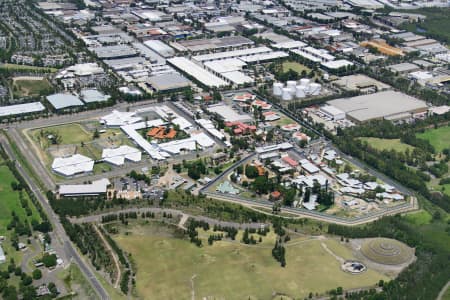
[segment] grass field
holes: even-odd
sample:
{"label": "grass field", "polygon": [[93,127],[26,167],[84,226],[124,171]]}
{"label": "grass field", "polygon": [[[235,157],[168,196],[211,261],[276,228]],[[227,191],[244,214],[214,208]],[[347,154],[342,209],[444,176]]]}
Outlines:
{"label": "grass field", "polygon": [[60,135],[62,140],[61,144],[67,145],[72,144],[79,144],[82,142],[87,142],[92,140],[92,136],[79,124],[74,123],[72,124],[67,124],[61,125],[42,128],[31,130],[30,134],[34,141],[39,142],[39,137],[41,129],[45,132],[55,132]]}
{"label": "grass field", "polygon": [[[7,225],[11,222],[12,211],[16,214],[22,222],[26,220],[30,223],[33,218],[39,222],[41,221],[40,216],[32,202],[29,199],[28,195],[23,191],[23,197],[27,200],[32,213],[32,216],[27,216],[25,209],[21,207],[19,192],[12,189],[11,184],[13,182],[17,182],[17,180],[6,165],[0,165],[0,235],[6,236],[6,240],[2,243],[2,247],[6,254],[8,260],[12,257],[16,263],[20,263],[21,259],[21,252],[15,250],[11,243],[11,239],[10,239],[12,231],[7,231]],[[0,270],[3,270],[8,266],[5,264],[0,264]]]}
{"label": "grass field", "polygon": [[26,79],[22,79],[18,80],[13,80],[13,91],[15,97],[27,97],[34,96],[34,97],[42,95],[47,95],[51,93],[53,89],[51,85],[47,79],[32,80]]}
{"label": "grass field", "polygon": [[360,140],[363,141],[367,142],[370,146],[378,150],[394,150],[398,152],[405,152],[408,148],[411,152],[414,148],[414,147],[410,145],[401,142],[400,139],[385,139],[370,137],[361,137]]}
{"label": "grass field", "polygon": [[[270,236],[261,244],[254,246],[228,241],[215,242],[211,247],[203,240],[204,247],[199,248],[185,240],[161,235],[135,234],[128,235],[122,234],[114,237],[122,248],[131,254],[137,267],[137,280],[136,284],[138,296],[142,299],[191,299],[194,292],[196,299],[270,299],[275,292],[297,298],[304,298],[311,292],[323,293],[339,286],[350,288],[373,285],[380,279],[389,280],[386,276],[371,270],[357,276],[348,274],[340,270],[340,263],[322,247],[320,240],[303,238],[292,239],[286,247],[286,257],[287,265],[284,269],[270,256],[273,247],[274,237]],[[338,243],[326,241],[332,250],[351,259],[351,252]]]}
{"label": "grass field", "polygon": [[34,71],[49,72],[53,72],[51,73],[58,71],[58,69],[54,68],[41,67],[25,65],[13,64],[5,63],[7,64],[0,64],[0,69],[6,69],[10,71],[16,71],[14,70],[21,71]]}
{"label": "grass field", "polygon": [[301,64],[294,61],[285,61],[287,62],[283,62],[282,66],[283,70],[283,72],[287,72],[288,70],[292,70],[300,74],[303,70],[307,72],[311,71],[310,70],[309,68]]}
{"label": "grass field", "polygon": [[416,225],[421,225],[428,224],[431,222],[432,218],[431,214],[428,212],[424,210],[420,210],[420,211],[408,214],[405,217],[408,221]]}
{"label": "grass field", "polygon": [[32,209],[32,216],[26,216],[26,212],[21,206],[19,198],[19,192],[12,189],[11,184],[13,182],[18,182],[14,176],[6,165],[0,165],[0,231],[0,235],[5,235],[7,232],[6,228],[11,219],[11,213],[14,211],[21,221],[27,219],[29,222],[33,218],[39,221],[41,220],[39,215],[37,211],[25,192],[23,192],[23,196],[28,200],[30,208]]}
{"label": "grass field", "polygon": [[428,130],[423,133],[421,133],[417,134],[417,137],[423,139],[428,140],[433,147],[434,147],[436,151],[440,152],[444,149],[446,148],[450,148],[450,126],[444,126],[446,127],[441,127],[436,129],[432,129]]}

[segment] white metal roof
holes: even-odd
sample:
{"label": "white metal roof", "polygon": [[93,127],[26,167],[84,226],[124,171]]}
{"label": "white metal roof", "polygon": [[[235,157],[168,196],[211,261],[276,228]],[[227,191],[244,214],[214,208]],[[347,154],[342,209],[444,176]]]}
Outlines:
{"label": "white metal roof", "polygon": [[290,56],[286,53],[282,51],[275,51],[268,53],[264,53],[247,56],[242,57],[238,58],[245,62],[249,63],[256,62],[271,60],[279,58],[287,57]]}
{"label": "white metal roof", "polygon": [[137,113],[133,112],[120,112],[116,110],[113,110],[112,113],[105,116],[100,119],[108,126],[121,126],[138,122],[142,120],[142,118],[135,115]]}
{"label": "white metal roof", "polygon": [[253,83],[254,81],[252,78],[239,71],[231,71],[233,72],[229,72],[221,73],[221,75],[233,83],[233,84],[240,85],[248,83]]}
{"label": "white metal roof", "polygon": [[105,161],[115,165],[122,165],[125,163],[125,159],[135,162],[137,162],[141,160],[142,155],[141,151],[135,148],[125,145],[123,145],[117,148],[111,148],[103,149],[102,155],[102,159]]}
{"label": "white metal roof", "polygon": [[94,162],[91,158],[78,154],[76,154],[69,157],[61,157],[55,158],[52,164],[52,169],[56,172],[65,176],[71,176],[76,174],[90,172],[93,170]]}
{"label": "white metal roof", "polygon": [[6,116],[23,114],[42,111],[46,109],[45,108],[42,104],[41,102],[33,102],[31,103],[19,104],[15,105],[3,106],[0,107],[0,117]]}
{"label": "white metal roof", "polygon": [[353,66],[353,63],[345,59],[341,59],[339,60],[324,62],[321,65],[329,69],[338,69],[342,67],[351,66]]}
{"label": "white metal roof", "polygon": [[263,46],[263,47],[250,48],[230,51],[214,53],[194,56],[192,58],[197,61],[200,62],[208,61],[225,59],[234,58],[239,58],[239,57],[252,55],[264,53],[269,53],[273,50],[267,47]]}
{"label": "white metal roof", "polygon": [[304,42],[292,40],[290,41],[273,44],[272,46],[279,49],[287,49],[302,48],[308,45]]}
{"label": "white metal roof", "polygon": [[218,87],[227,86],[228,84],[223,80],[206,70],[189,60],[183,57],[175,57],[168,60],[171,64],[188,74],[195,78],[203,84],[210,87]]}

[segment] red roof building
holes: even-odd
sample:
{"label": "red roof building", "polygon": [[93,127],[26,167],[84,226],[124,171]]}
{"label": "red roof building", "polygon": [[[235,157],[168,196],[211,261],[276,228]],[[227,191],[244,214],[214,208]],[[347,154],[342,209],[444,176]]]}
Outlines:
{"label": "red roof building", "polygon": [[288,164],[292,167],[297,167],[299,165],[298,162],[288,156],[284,156],[282,159],[284,162]]}

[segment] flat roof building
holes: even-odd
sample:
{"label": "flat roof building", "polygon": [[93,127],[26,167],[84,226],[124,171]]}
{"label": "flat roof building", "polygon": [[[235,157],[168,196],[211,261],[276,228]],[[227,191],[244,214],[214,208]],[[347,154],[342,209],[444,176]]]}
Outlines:
{"label": "flat roof building", "polygon": [[167,58],[167,57],[171,57],[175,55],[175,52],[173,48],[167,45],[163,42],[159,40],[148,40],[144,42],[145,47],[146,46],[160,55]]}
{"label": "flat roof building", "polygon": [[61,185],[58,192],[60,196],[68,197],[87,196],[93,196],[102,194],[106,193],[108,185],[110,185],[110,181],[104,177],[103,179],[97,180],[89,184],[81,184]]}
{"label": "flat roof building", "polygon": [[218,49],[223,49],[238,48],[255,44],[253,41],[249,39],[242,36],[228,36],[230,37],[217,38],[194,40],[188,40],[178,41],[171,44],[174,48],[180,51],[198,52],[207,51]]}
{"label": "flat roof building", "polygon": [[147,82],[154,90],[159,91],[167,91],[179,89],[187,87],[190,85],[190,81],[183,76],[177,73],[168,73],[149,77]]}
{"label": "flat roof building", "polygon": [[47,101],[57,110],[78,106],[82,106],[84,105],[82,101],[77,97],[73,95],[69,94],[61,93],[56,94],[50,95],[46,97]]}
{"label": "flat roof building", "polygon": [[357,123],[361,123],[377,119],[381,119],[398,120],[411,118],[414,114],[427,112],[428,108],[425,102],[399,92],[393,91],[385,91],[377,93],[349,98],[345,98],[328,101],[327,103],[346,113],[347,118]]}
{"label": "flat roof building", "polygon": [[184,57],[175,57],[167,60],[168,62],[183,72],[191,76],[206,86],[211,87],[220,87],[227,86],[228,83],[215,75],[196,64]]}
{"label": "flat roof building", "polygon": [[15,105],[3,106],[0,107],[0,117],[24,114],[37,112],[44,111],[45,109],[41,102],[30,102],[32,103],[19,104]]}

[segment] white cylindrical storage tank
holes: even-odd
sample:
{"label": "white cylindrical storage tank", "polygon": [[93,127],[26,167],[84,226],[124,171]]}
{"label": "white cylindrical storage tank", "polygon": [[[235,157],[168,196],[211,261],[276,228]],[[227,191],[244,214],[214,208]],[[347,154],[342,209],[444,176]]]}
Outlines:
{"label": "white cylindrical storage tank", "polygon": [[300,78],[300,85],[305,86],[306,86],[310,83],[310,79],[306,78],[302,78],[301,80]]}
{"label": "white cylindrical storage tank", "polygon": [[292,81],[287,81],[287,83],[286,87],[291,89],[291,91],[294,95],[296,87],[297,83],[298,82],[294,81],[290,80]]}
{"label": "white cylindrical storage tank", "polygon": [[306,95],[305,91],[305,87],[300,85],[297,85],[296,88],[296,98],[304,98]]}
{"label": "white cylindrical storage tank", "polygon": [[278,82],[277,82],[273,84],[273,94],[276,96],[281,96],[283,91],[283,84]]}
{"label": "white cylindrical storage tank", "polygon": [[310,86],[310,93],[313,95],[319,95],[321,90],[321,85],[317,83],[311,83]]}
{"label": "white cylindrical storage tank", "polygon": [[287,88],[283,88],[282,97],[283,100],[292,100],[293,98],[293,96],[291,88],[285,87]]}

